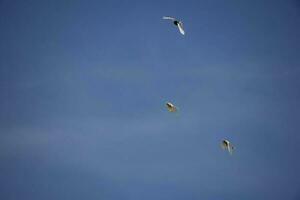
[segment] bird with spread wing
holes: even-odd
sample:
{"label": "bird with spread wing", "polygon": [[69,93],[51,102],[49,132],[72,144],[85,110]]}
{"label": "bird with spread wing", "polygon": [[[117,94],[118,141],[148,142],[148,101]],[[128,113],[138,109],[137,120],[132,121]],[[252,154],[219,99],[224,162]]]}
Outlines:
{"label": "bird with spread wing", "polygon": [[174,23],[173,24],[177,26],[179,30],[182,35],[185,35],[185,32],[183,26],[183,22],[178,20],[175,18],[169,16],[165,16],[162,18],[166,20],[170,20]]}

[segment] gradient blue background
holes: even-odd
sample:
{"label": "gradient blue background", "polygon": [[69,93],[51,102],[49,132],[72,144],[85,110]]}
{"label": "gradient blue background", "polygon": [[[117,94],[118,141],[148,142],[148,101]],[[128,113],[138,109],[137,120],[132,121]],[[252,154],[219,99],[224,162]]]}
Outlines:
{"label": "gradient blue background", "polygon": [[[238,1],[234,0],[178,1],[120,1],[110,0],[84,1],[0,0],[0,193],[0,199],[7,200],[25,199],[36,200],[96,199],[101,200],[179,200],[230,199],[257,200],[300,200],[300,88],[300,0],[280,0],[276,1],[258,0]],[[176,27],[161,19],[165,15],[175,16],[183,20],[187,36],[181,36]],[[220,148],[219,143],[226,137],[237,147],[232,157]],[[180,115],[175,115],[167,112],[164,104],[168,100],[180,107]]]}

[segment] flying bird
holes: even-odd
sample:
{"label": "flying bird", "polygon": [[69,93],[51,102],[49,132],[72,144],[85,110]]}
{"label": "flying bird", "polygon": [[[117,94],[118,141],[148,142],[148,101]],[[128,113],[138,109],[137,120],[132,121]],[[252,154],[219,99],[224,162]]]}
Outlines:
{"label": "flying bird", "polygon": [[166,106],[169,112],[176,112],[177,110],[176,105],[175,107],[172,103],[168,102],[167,101]]}
{"label": "flying bird", "polygon": [[180,21],[172,17],[168,16],[164,16],[163,19],[167,20],[171,20],[174,24],[175,25],[177,26],[179,30],[182,35],[185,35],[185,32],[183,26],[183,22]]}
{"label": "flying bird", "polygon": [[224,149],[228,150],[228,151],[231,155],[233,152],[234,147],[233,146],[228,140],[223,140],[221,143],[221,144],[222,149],[226,150]]}

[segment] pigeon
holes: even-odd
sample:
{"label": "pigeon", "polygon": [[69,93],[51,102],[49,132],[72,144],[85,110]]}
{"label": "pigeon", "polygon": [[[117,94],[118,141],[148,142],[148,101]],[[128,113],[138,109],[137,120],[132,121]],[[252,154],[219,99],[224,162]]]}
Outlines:
{"label": "pigeon", "polygon": [[233,152],[234,147],[233,146],[228,140],[223,140],[221,143],[221,147],[225,150],[226,148],[231,155]]}
{"label": "pigeon", "polygon": [[176,25],[177,26],[179,30],[182,35],[185,35],[185,32],[183,27],[183,23],[180,21],[172,17],[166,16],[164,16],[163,19],[169,20],[173,21],[174,25]]}
{"label": "pigeon", "polygon": [[172,103],[168,102],[167,101],[166,106],[169,112],[176,112],[177,110],[176,105],[175,107]]}

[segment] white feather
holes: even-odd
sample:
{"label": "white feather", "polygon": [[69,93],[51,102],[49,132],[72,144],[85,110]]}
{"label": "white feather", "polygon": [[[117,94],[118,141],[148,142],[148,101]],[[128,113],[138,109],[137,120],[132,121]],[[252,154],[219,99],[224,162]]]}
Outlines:
{"label": "white feather", "polygon": [[185,31],[184,31],[182,23],[180,23],[177,25],[179,30],[182,35],[185,35]]}
{"label": "white feather", "polygon": [[167,16],[163,16],[163,19],[170,20],[174,20],[172,21],[177,20],[175,18]]}

